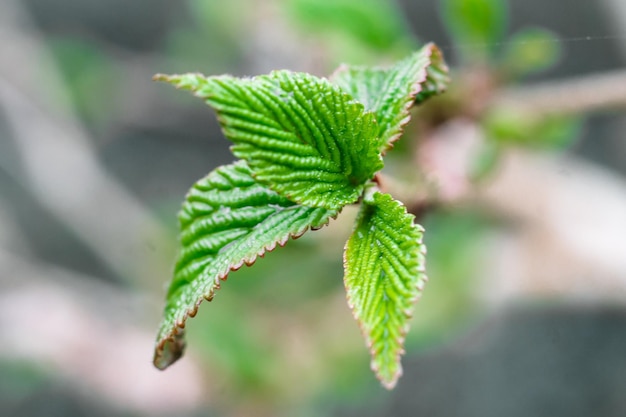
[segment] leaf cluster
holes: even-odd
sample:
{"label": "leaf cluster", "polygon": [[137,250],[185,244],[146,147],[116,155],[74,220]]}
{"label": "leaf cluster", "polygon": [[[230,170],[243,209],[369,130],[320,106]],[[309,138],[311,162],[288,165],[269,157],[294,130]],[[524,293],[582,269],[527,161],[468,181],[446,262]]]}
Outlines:
{"label": "leaf cluster", "polygon": [[372,355],[372,367],[385,387],[392,388],[401,374],[400,358],[414,303],[425,284],[425,248],[422,242],[423,231],[403,205],[377,188],[376,175],[383,167],[383,155],[400,138],[404,126],[410,119],[410,108],[431,96],[443,92],[448,84],[447,68],[438,49],[431,43],[390,68],[375,68],[342,66],[328,79],[283,70],[251,78],[237,78],[227,75],[206,77],[200,74],[158,75],[154,79],[168,82],[199,97],[215,110],[225,136],[233,142],[232,153],[241,160],[230,165],[219,167],[195,184],[186,197],[179,217],[181,246],[167,297],[163,320],[157,336],[154,364],[163,370],[182,355],[184,348],[184,329],[187,318],[194,316],[202,300],[211,300],[231,270],[255,263],[256,258],[309,230],[323,227],[347,205],[360,203],[360,213],[344,251],[344,278],[349,304],[361,328]]}

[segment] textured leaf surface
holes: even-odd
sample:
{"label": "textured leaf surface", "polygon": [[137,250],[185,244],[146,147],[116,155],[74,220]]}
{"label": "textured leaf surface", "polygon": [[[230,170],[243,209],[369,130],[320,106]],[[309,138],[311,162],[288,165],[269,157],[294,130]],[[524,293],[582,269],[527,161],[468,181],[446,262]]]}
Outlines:
{"label": "textured leaf surface", "polygon": [[286,71],[278,71],[250,79],[240,79],[228,76],[205,77],[198,74],[192,74],[156,77],[170,82],[180,88],[189,89],[215,109],[226,136],[236,144],[231,148],[236,156],[246,160],[258,181],[293,201],[306,206],[338,209],[357,200],[363,189],[363,184],[382,168],[377,125],[373,114],[365,111],[363,105],[326,80],[306,74]]}
{"label": "textured leaf surface", "polygon": [[388,69],[378,68],[341,66],[331,77],[332,81],[365,105],[367,110],[374,112],[379,126],[379,133],[383,145],[387,150],[401,136],[403,127],[410,119],[409,111],[413,104],[420,103],[432,95],[442,93],[448,85],[448,70],[437,47],[429,43],[420,50]]}
{"label": "textured leaf surface", "polygon": [[407,213],[404,206],[387,194],[375,193],[372,199],[365,202],[358,217],[356,227],[346,245],[344,257],[345,281],[348,302],[361,328],[372,356],[371,367],[386,388],[392,389],[402,372],[400,357],[404,352],[403,347],[414,303],[420,294],[426,279],[424,268],[425,247],[422,243],[423,228],[413,223],[414,216]]}
{"label": "textured leaf surface", "polygon": [[272,250],[278,245],[284,245],[290,237],[298,237],[310,228],[319,228],[327,224],[330,218],[337,215],[337,211],[299,206],[258,183],[252,178],[250,169],[243,160],[234,164],[219,168],[195,184],[188,194],[179,215],[181,248],[175,268],[174,277],[169,287],[163,321],[157,337],[154,363],[159,369],[164,369],[180,357],[184,348],[183,331],[187,318],[195,315],[198,307],[203,299],[211,300],[215,292],[231,270],[236,270],[244,264],[251,264],[268,250]]}

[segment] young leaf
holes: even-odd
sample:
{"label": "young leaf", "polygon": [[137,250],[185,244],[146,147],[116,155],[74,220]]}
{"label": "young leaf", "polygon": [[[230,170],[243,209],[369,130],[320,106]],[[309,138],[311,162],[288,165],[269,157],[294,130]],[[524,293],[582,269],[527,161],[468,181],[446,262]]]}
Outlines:
{"label": "young leaf", "polygon": [[444,92],[449,81],[448,76],[448,69],[444,62],[440,51],[434,44],[428,44],[418,51],[390,68],[352,67],[343,65],[337,69],[330,80],[365,105],[366,110],[374,112],[379,128],[378,134],[385,149],[391,148],[394,142],[401,136],[404,125],[408,123],[410,119],[409,110],[415,103],[419,104],[429,97]]}
{"label": "young leaf", "polygon": [[191,90],[216,110],[225,135],[236,144],[231,148],[235,155],[247,161],[257,181],[293,201],[306,206],[338,209],[357,200],[361,194],[365,182],[373,177],[374,173],[382,168],[377,125],[373,114],[365,111],[362,104],[326,80],[302,73],[276,71],[268,75],[247,79],[240,79],[228,76],[205,77],[198,74],[164,76],[158,75],[157,79],[169,81],[178,87]]}
{"label": "young leaf", "polygon": [[173,280],[169,287],[163,321],[157,336],[154,363],[158,368],[164,369],[180,357],[184,348],[183,331],[187,318],[196,314],[199,305],[203,299],[211,300],[215,292],[231,270],[236,270],[244,264],[250,265],[267,251],[271,251],[278,245],[284,245],[289,238],[301,236],[308,228],[317,229],[328,223],[329,219],[337,215],[337,211],[299,206],[255,181],[245,160],[231,165],[220,167],[195,184],[188,194],[179,215],[181,248],[175,268]]}
{"label": "young leaf", "polygon": [[449,71],[442,54],[441,50],[434,45],[430,44],[423,48],[431,48],[430,63],[426,70],[427,74],[426,79],[421,85],[421,89],[415,97],[415,104],[421,104],[430,97],[441,94],[445,92],[450,82]]}
{"label": "young leaf", "polygon": [[344,255],[345,281],[348,302],[361,328],[372,356],[371,366],[384,386],[389,389],[393,388],[402,371],[399,357],[404,353],[403,346],[414,303],[420,294],[426,280],[424,272],[425,247],[422,243],[423,228],[413,223],[414,216],[406,212],[406,208],[399,202],[392,199],[390,195],[377,192],[363,204],[353,233],[347,242]]}

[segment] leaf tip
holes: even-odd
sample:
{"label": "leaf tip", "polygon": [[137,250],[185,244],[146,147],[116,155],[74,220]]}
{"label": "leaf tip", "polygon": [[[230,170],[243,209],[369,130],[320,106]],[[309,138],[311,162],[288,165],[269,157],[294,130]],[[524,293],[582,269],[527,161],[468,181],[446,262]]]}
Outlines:
{"label": "leaf tip", "polygon": [[165,81],[165,82],[169,81],[170,77],[169,75],[161,73],[156,73],[158,74],[153,75],[152,80],[155,81]]}
{"label": "leaf tip", "polygon": [[195,92],[202,84],[206,80],[205,76],[199,73],[171,74],[156,73],[152,78],[153,81],[166,82],[174,85],[177,89],[190,90]]}
{"label": "leaf tip", "polygon": [[378,363],[374,360],[372,360],[371,369],[375,373],[376,377],[384,388],[388,390],[391,390],[395,388],[399,379],[403,375],[403,370],[400,362],[398,357],[398,361],[396,362],[397,366],[392,372],[383,372],[385,371],[389,371],[389,369],[381,370]]}
{"label": "leaf tip", "polygon": [[174,363],[183,356],[186,345],[184,339],[184,332],[181,331],[157,342],[154,355],[153,363],[156,368],[160,370],[164,370]]}
{"label": "leaf tip", "polygon": [[388,390],[393,390],[395,387],[399,378],[399,375],[390,380],[381,380],[381,383],[384,388]]}

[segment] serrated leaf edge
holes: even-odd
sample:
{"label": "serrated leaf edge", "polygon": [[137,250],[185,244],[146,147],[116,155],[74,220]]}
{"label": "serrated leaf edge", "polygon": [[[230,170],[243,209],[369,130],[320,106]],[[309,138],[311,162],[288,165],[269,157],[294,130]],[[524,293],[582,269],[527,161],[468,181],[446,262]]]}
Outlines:
{"label": "serrated leaf edge", "polygon": [[186,324],[187,319],[195,317],[199,308],[203,301],[212,301],[216,291],[220,289],[222,281],[226,281],[230,273],[239,270],[243,265],[250,266],[254,264],[259,257],[263,258],[266,253],[274,251],[278,246],[284,247],[290,239],[295,240],[302,236],[309,230],[313,231],[318,230],[326,226],[340,214],[340,210],[334,215],[329,217],[327,221],[322,225],[313,227],[309,226],[305,227],[301,230],[291,233],[283,239],[264,246],[252,259],[244,259],[240,262],[231,266],[227,272],[214,278],[214,285],[210,288],[209,292],[197,301],[194,306],[186,311],[181,321],[176,322],[174,328],[164,337],[156,341],[154,352],[153,364],[159,369],[164,370],[176,361],[163,361],[165,351],[165,347],[168,342],[173,343],[176,347],[174,354],[178,357],[182,356],[185,345],[182,338]]}
{"label": "serrated leaf edge", "polygon": [[[387,390],[391,390],[396,386],[398,379],[403,375],[403,370],[401,362],[401,358],[405,351],[403,347],[399,350],[396,358],[398,365],[398,369],[389,381],[383,380],[376,365],[374,358],[376,353],[373,346],[374,342],[370,338],[355,312],[355,306],[350,296],[350,291],[344,278],[344,287],[346,291],[346,300],[354,319],[357,323],[371,357],[370,368],[375,374],[377,378]],[[413,224],[419,229],[421,236],[418,240],[420,261],[418,263],[418,271],[419,276],[416,283],[417,293],[410,301],[411,306],[410,310],[404,312],[409,323],[399,331],[400,339],[396,340],[400,346],[404,346],[405,340],[408,333],[411,319],[413,315],[414,307],[421,297],[424,288],[429,279],[426,273],[425,260],[427,253],[427,249],[423,242],[424,227],[419,224],[414,222]],[[347,252],[348,240],[344,246],[343,259],[344,271],[347,266]],[[403,204],[404,214],[408,214],[407,208]],[[357,229],[359,224],[355,223],[353,234]]]}
{"label": "serrated leaf edge", "polygon": [[[399,130],[397,134],[391,136],[383,146],[381,150],[381,155],[385,155],[387,151],[391,150],[396,142],[400,139],[404,131],[404,127],[408,124],[411,118],[410,109],[416,104],[415,100],[420,92],[423,90],[423,84],[427,81],[428,75],[428,69],[434,62],[433,58],[437,60],[441,65],[443,70],[447,73],[448,68],[444,61],[442,51],[433,43],[427,43],[416,54],[425,49],[429,52],[428,56],[429,64],[420,70],[420,75],[413,84],[408,97],[412,99],[407,101],[401,111],[408,115],[400,121],[398,126]],[[350,70],[351,66],[343,63],[328,77],[331,83],[335,77],[342,72]],[[367,68],[382,70],[391,70],[393,66],[389,67],[369,67]],[[438,92],[442,93],[443,91]]]}

